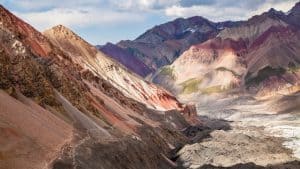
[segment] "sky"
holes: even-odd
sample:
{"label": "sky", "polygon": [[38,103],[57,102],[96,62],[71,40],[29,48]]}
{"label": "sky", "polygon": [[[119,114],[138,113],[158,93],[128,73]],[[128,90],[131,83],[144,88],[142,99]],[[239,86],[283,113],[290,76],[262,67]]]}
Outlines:
{"label": "sky", "polygon": [[92,44],[104,44],[107,42],[115,43],[121,40],[134,39],[152,27],[172,20],[179,17],[203,16],[213,21],[238,20],[244,20],[254,15],[259,14],[272,8],[286,12],[299,0],[0,0],[0,3],[12,12],[33,26],[39,31],[43,31],[56,25],[61,24],[68,27]]}

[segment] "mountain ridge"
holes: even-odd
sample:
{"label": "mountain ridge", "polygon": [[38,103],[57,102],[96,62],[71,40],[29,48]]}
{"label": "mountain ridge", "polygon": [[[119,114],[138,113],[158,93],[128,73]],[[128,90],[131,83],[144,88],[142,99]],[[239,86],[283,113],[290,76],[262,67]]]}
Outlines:
{"label": "mountain ridge", "polygon": [[[165,110],[164,107],[168,109],[180,109],[180,105],[176,105],[178,104],[175,97],[171,96],[168,92],[163,89],[158,87],[143,80],[134,74],[128,71],[125,67],[99,51],[95,47],[91,45],[87,42],[82,39],[78,38],[78,35],[77,35],[69,29],[64,27],[58,26],[48,30],[43,33],[50,39],[58,46],[62,46],[66,52],[70,54],[70,56],[75,56],[77,57],[72,59],[78,64],[83,64],[82,67],[85,67],[90,70],[96,75],[102,76],[105,79],[109,81],[117,88],[127,95],[127,96],[137,100],[153,108],[157,108],[161,110]],[[160,105],[160,101],[164,102],[168,100],[170,98],[170,107],[164,103]],[[66,38],[66,36],[70,36],[70,39]],[[57,33],[57,27],[60,30]],[[75,36],[76,41],[73,41]]]}
{"label": "mountain ridge", "polygon": [[[172,63],[182,52],[187,49],[190,45],[205,41],[206,40],[217,35],[217,31],[218,32],[226,27],[231,27],[240,24],[240,22],[233,22],[229,21],[223,22],[212,22],[205,18],[198,16],[187,18],[188,19],[180,18],[176,19],[172,21],[159,25],[155,26],[144,33],[132,41],[126,40],[119,42],[115,45],[122,48],[132,54],[129,56],[128,54],[128,59],[133,58],[139,60],[145,64],[152,71],[147,74],[145,73],[143,77],[164,65]],[[117,55],[114,54],[113,51],[106,50],[107,54],[119,60]]]}
{"label": "mountain ridge", "polygon": [[[217,95],[215,94],[223,95],[235,89],[255,93],[260,96],[277,94],[275,92],[286,91],[294,92],[298,90],[299,82],[299,71],[290,67],[296,67],[300,64],[299,59],[299,46],[296,45],[300,42],[299,33],[299,27],[292,22],[290,22],[289,15],[295,11],[295,6],[293,12],[288,14],[272,9],[259,15],[254,16],[246,21],[242,21],[239,25],[221,30],[217,36],[199,44],[193,45],[171,64],[157,71],[152,78],[153,82],[160,84],[170,90],[176,95],[182,95],[182,99],[196,93],[200,97],[201,93],[205,95]],[[188,94],[184,92],[186,88],[182,83],[189,80],[194,79],[193,91]],[[167,69],[172,70],[171,75],[163,72]],[[289,72],[290,68],[295,71]],[[290,87],[295,90],[289,90]]]}

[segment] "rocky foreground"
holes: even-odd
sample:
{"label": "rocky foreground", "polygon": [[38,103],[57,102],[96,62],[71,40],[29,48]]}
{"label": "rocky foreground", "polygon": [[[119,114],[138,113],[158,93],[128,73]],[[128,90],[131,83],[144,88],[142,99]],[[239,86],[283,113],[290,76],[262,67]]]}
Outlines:
{"label": "rocky foreground", "polygon": [[198,112],[204,124],[212,129],[217,129],[210,132],[203,139],[203,135],[199,134],[195,138],[199,139],[200,135],[201,140],[189,145],[184,146],[181,150],[177,152],[177,162],[180,162],[184,168],[267,168],[287,168],[296,169],[300,168],[300,164],[299,160],[300,156],[300,111],[299,107],[300,103],[300,93],[289,96],[283,96],[261,101],[249,96],[232,98],[221,99],[217,101],[208,101],[204,103],[199,103],[198,108]]}

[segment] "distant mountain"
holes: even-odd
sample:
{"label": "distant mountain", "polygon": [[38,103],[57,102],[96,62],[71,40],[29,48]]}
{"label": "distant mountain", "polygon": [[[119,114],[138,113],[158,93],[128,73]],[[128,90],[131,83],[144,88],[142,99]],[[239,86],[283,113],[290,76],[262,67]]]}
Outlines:
{"label": "distant mountain", "polygon": [[217,37],[221,37],[223,39],[229,38],[234,40],[238,40],[241,39],[246,40],[250,43],[259,36],[273,26],[287,26],[288,24],[287,18],[285,14],[284,13],[280,11],[276,11],[276,10],[272,8],[268,11],[263,13],[264,14],[254,16],[249,19],[250,20],[240,22],[239,26],[232,27],[230,28],[226,28],[220,32],[217,36]]}
{"label": "distant mountain", "polygon": [[300,15],[300,2],[298,2],[288,13],[287,15],[289,23],[295,26],[300,27],[300,21],[299,23]]}
{"label": "distant mountain", "polygon": [[126,167],[134,169],[144,168],[149,169],[174,168],[166,156],[171,150],[173,146],[181,145],[187,142],[187,138],[179,131],[198,121],[195,117],[196,111],[192,106],[185,106],[178,102],[175,97],[161,88],[151,83],[143,81],[140,77],[132,73],[112,59],[102,53],[64,26],[58,26],[45,32],[45,36],[1,6],[0,7],[0,121],[0,169],[74,168],[83,168],[87,169],[102,168],[122,168]]}
{"label": "distant mountain", "polygon": [[239,25],[239,22],[225,22],[215,23],[208,20],[204,18],[199,16],[189,18],[185,19],[181,18],[175,20],[164,24],[153,27],[155,28],[150,29],[136,39],[132,41],[128,40],[119,42],[120,43],[115,44],[123,49],[122,55],[120,50],[114,51],[117,50],[110,45],[110,44],[99,47],[100,50],[119,61],[130,69],[135,66],[132,66],[124,62],[125,59],[128,63],[133,58],[142,62],[147,65],[147,69],[140,70],[134,69],[133,71],[140,75],[145,76],[150,73],[149,70],[152,72],[163,66],[171,63],[181,54],[192,45],[205,41],[210,38],[216,37],[217,33],[227,27]]}
{"label": "distant mountain", "polygon": [[223,30],[219,32],[217,36],[206,41],[192,46],[186,51],[172,64],[164,67],[157,71],[152,77],[152,81],[161,85],[167,88],[175,94],[180,95],[185,98],[202,95],[220,95],[237,91],[241,92],[245,91],[255,93],[260,96],[265,96],[277,93],[289,93],[294,92],[300,89],[300,71],[299,67],[300,61],[300,32],[297,24],[294,19],[299,10],[299,2],[288,14],[272,9],[260,15],[255,16],[246,21],[239,22],[239,24]]}
{"label": "distant mountain", "polygon": [[116,60],[122,64],[126,67],[133,72],[134,72],[143,77],[144,77],[149,74],[152,70],[146,65],[141,61],[131,54],[131,52],[116,45],[111,43],[108,43],[103,46],[95,46],[104,53]]}

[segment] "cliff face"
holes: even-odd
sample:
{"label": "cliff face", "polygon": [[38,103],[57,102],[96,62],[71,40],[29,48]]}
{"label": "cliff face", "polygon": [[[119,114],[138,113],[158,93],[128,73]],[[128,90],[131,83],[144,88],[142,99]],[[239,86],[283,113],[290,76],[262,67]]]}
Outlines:
{"label": "cliff face", "polygon": [[294,7],[290,13],[286,14],[272,9],[260,15],[255,16],[246,21],[240,22],[239,25],[224,29],[214,38],[210,39],[205,42],[192,46],[186,51],[172,64],[164,67],[156,72],[152,77],[152,81],[165,87],[175,94],[180,95],[184,98],[192,97],[196,95],[225,95],[229,93],[244,92],[256,94],[258,96],[267,96],[282,93],[286,94],[296,92],[299,88],[299,70],[300,58],[299,43],[300,39],[299,34],[299,28],[289,19],[295,17],[296,7]]}
{"label": "cliff face", "polygon": [[[0,44],[1,48],[0,55],[0,96],[1,100],[0,107],[0,169],[39,168],[123,168],[129,168],[171,168],[174,164],[168,160],[170,150],[180,144],[185,143],[187,138],[177,131],[189,125],[181,114],[190,113],[182,110],[184,106],[177,101],[175,97],[155,85],[144,81],[101,53],[67,29],[61,26],[54,28],[50,40],[1,6],[0,11]],[[176,109],[171,113],[157,110],[169,110]],[[192,116],[187,116],[188,122]]]}

